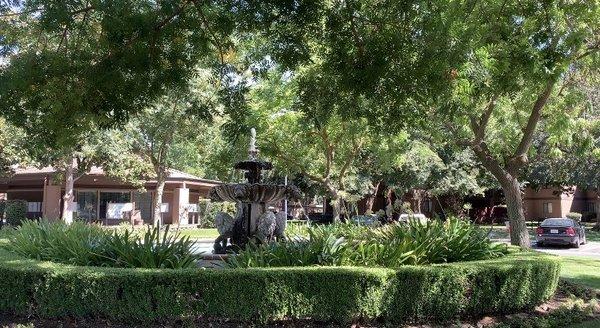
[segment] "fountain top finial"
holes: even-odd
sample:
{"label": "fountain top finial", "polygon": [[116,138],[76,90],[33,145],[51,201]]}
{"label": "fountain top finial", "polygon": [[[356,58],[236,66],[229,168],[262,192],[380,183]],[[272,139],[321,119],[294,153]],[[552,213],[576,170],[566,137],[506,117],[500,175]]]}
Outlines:
{"label": "fountain top finial", "polygon": [[255,128],[251,128],[250,132],[251,132],[250,142],[249,151],[249,158],[254,160],[257,159],[258,151],[258,150],[256,147],[256,132]]}

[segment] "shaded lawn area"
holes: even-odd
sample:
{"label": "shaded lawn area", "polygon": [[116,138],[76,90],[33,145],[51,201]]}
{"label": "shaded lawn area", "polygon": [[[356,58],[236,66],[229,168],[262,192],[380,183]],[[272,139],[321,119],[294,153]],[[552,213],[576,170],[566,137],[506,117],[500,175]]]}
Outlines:
{"label": "shaded lawn area", "polygon": [[[508,230],[506,226],[504,225],[478,225],[480,228],[489,233],[488,235],[490,239],[508,239],[510,238]],[[535,240],[535,227],[531,227],[528,223],[528,230],[530,237],[531,240]]]}
{"label": "shaded lawn area", "polygon": [[562,267],[561,272],[561,277],[570,281],[598,289],[600,289],[600,260],[588,257],[561,256]]}
{"label": "shaded lawn area", "polygon": [[217,238],[219,234],[216,228],[199,228],[195,229],[184,229],[180,230],[180,234],[183,238],[183,236],[188,236],[192,239],[212,239]]}

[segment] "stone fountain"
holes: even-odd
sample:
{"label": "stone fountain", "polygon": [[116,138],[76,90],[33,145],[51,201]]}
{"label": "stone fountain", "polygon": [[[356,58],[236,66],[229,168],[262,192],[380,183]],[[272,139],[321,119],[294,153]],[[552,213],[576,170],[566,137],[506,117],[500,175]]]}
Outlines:
{"label": "stone fountain", "polygon": [[258,150],[256,146],[256,131],[252,127],[249,151],[249,159],[235,164],[234,168],[245,171],[246,183],[235,183],[223,184],[212,188],[208,194],[212,201],[230,201],[236,203],[236,213],[235,217],[223,212],[218,212],[215,217],[215,221],[219,235],[214,244],[214,253],[221,254],[236,250],[245,246],[249,241],[262,242],[267,242],[275,238],[283,237],[287,219],[283,213],[276,214],[268,210],[268,205],[285,199],[296,200],[300,198],[301,194],[298,188],[292,185],[261,184],[263,170],[272,170],[272,163],[258,160]]}

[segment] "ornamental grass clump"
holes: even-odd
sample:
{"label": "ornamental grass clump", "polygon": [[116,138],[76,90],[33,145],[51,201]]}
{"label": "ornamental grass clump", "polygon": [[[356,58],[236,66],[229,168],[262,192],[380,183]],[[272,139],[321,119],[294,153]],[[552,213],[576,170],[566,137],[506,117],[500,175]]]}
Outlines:
{"label": "ornamental grass clump", "polygon": [[250,246],[235,256],[228,258],[227,266],[235,268],[244,267],[310,266],[314,265],[327,266],[364,266],[397,267],[403,265],[420,265],[489,259],[505,255],[508,251],[505,245],[491,243],[485,232],[468,222],[455,218],[451,218],[444,222],[436,220],[423,224],[415,220],[404,224],[398,223],[374,229],[350,224],[341,224],[316,226],[307,228],[308,237],[294,236],[282,242]]}
{"label": "ornamental grass clump", "polygon": [[22,256],[39,260],[49,261],[81,266],[126,267],[139,268],[183,268],[194,267],[198,256],[193,253],[193,244],[188,237],[180,238],[178,233],[173,234],[166,230],[162,231],[157,228],[149,228],[140,233],[128,231],[109,231],[98,225],[77,222],[67,225],[61,222],[35,221],[24,221],[21,226],[12,231],[8,234],[9,242],[4,246],[9,250]]}

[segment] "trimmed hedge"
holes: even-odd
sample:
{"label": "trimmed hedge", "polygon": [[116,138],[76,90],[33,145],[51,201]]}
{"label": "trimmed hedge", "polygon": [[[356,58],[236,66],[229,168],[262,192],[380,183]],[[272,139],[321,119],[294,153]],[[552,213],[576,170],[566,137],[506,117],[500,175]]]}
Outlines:
{"label": "trimmed hedge", "polygon": [[16,226],[20,224],[24,220],[27,218],[28,206],[28,202],[24,200],[7,200],[5,204],[5,210],[6,222],[11,225]]}
{"label": "trimmed hedge", "polygon": [[198,317],[261,322],[284,319],[307,319],[346,322],[361,320],[383,319],[391,322],[442,321],[487,313],[505,313],[533,307],[552,296],[558,284],[559,264],[553,257],[531,253],[512,254],[501,259],[432,266],[405,266],[398,269],[343,267],[310,267],[214,270],[194,269],[172,270],[77,267],[25,259],[0,248],[0,313],[46,317],[94,317],[120,321],[164,320],[186,317]]}

